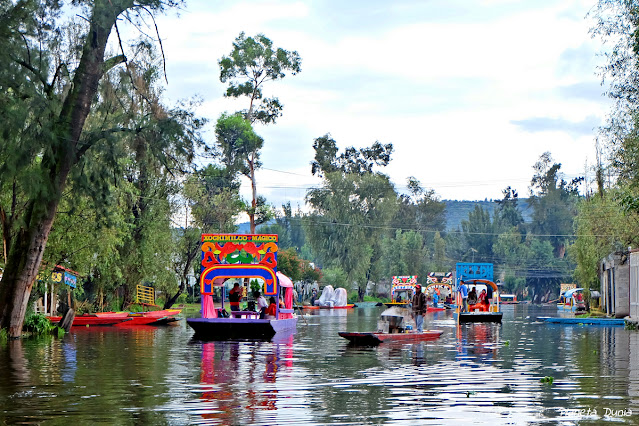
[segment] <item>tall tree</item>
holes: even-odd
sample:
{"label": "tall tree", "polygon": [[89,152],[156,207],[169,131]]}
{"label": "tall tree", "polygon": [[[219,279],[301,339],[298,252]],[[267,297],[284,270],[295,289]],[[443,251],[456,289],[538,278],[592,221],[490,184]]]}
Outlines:
{"label": "tall tree", "polygon": [[569,182],[565,181],[560,173],[561,165],[554,162],[550,153],[545,151],[533,167],[535,172],[531,181],[529,202],[533,210],[531,229],[533,233],[541,236],[552,244],[557,258],[564,258],[566,244],[572,235],[573,221],[576,214],[576,203],[579,197],[578,187],[584,178],[576,178]]}
{"label": "tall tree", "polygon": [[[13,187],[21,205],[3,206],[0,218],[3,222],[4,236],[7,255],[5,269],[0,285],[0,328],[6,328],[11,338],[20,336],[27,303],[69,175],[92,147],[112,133],[123,129],[101,129],[95,132],[84,133],[85,122],[95,101],[99,83],[105,73],[127,60],[123,54],[105,58],[106,44],[118,17],[131,12],[127,19],[136,20],[134,14],[160,11],[177,3],[173,1],[150,0],[135,2],[131,0],[97,0],[93,2],[77,2],[89,16],[81,28],[79,42],[65,46],[60,40],[63,28],[58,25],[57,18],[63,16],[60,2],[41,2],[34,0],[15,2],[3,2],[0,6],[0,42],[3,47],[0,60],[0,86],[11,92],[14,101],[2,106],[2,115],[13,115],[11,107],[23,112],[28,111],[27,119],[20,128],[4,133],[0,145],[0,158],[6,161],[0,167],[1,187]],[[57,56],[65,48],[70,49]]]}
{"label": "tall tree", "polygon": [[[312,189],[307,193],[307,201],[313,210],[305,219],[305,230],[314,253],[319,257],[325,267],[339,267],[347,273],[349,282],[357,283],[359,298],[362,299],[373,270],[374,259],[381,258],[381,236],[388,231],[387,225],[397,209],[397,196],[394,187],[387,176],[373,170],[373,165],[384,161],[377,158],[366,159],[368,147],[359,151],[348,147],[349,161],[340,162],[341,155],[328,160],[321,166],[314,169],[316,173],[321,173],[323,177],[322,188]],[[325,152],[316,139],[316,159]],[[392,152],[392,145],[388,144],[381,154]],[[323,141],[329,138],[318,138]]]}
{"label": "tall tree", "polygon": [[[249,108],[241,112],[242,116],[252,125],[256,122],[264,124],[274,123],[281,114],[283,107],[277,97],[264,98],[263,88],[266,83],[284,78],[289,71],[293,76],[301,71],[301,58],[297,52],[274,47],[272,41],[262,34],[252,37],[247,37],[242,31],[233,44],[233,49],[229,56],[225,56],[219,61],[220,69],[220,82],[229,83],[225,96],[234,98],[249,97]],[[251,145],[251,150],[246,152],[245,157],[249,166],[247,175],[251,181],[252,193],[251,209],[249,213],[251,233],[255,233],[255,212],[260,209],[255,176],[255,169],[260,167],[258,158],[262,143]]]}
{"label": "tall tree", "polygon": [[255,227],[270,220],[272,212],[264,197],[257,196],[255,181],[255,175],[256,169],[260,168],[259,153],[264,141],[260,136],[256,134],[251,123],[241,114],[237,113],[232,115],[224,114],[219,118],[216,127],[217,142],[222,152],[222,160],[231,173],[244,175],[252,181],[252,196],[251,205],[245,208],[250,220],[251,233],[255,233]]}

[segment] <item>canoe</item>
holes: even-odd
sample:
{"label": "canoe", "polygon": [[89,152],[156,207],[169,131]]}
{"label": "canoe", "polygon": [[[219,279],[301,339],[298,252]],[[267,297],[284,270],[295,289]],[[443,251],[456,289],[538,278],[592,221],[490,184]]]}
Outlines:
{"label": "canoe", "polygon": [[128,317],[133,319],[131,325],[164,325],[178,320],[177,315],[181,313],[181,309],[166,309],[164,310],[129,313]]}
{"label": "canoe", "polygon": [[[119,324],[131,320],[127,317],[127,313],[123,316],[120,314],[111,315],[103,312],[103,315],[87,314],[75,316],[73,321],[72,326],[107,326]],[[51,316],[47,317],[51,322],[55,324],[59,323],[62,318],[61,316]]]}
{"label": "canoe", "polygon": [[345,306],[332,306],[334,307],[326,306],[301,306],[302,309],[316,310],[317,309],[350,309],[355,307],[357,305],[353,304],[348,304]]}
{"label": "canoe", "polygon": [[537,317],[538,320],[543,321],[548,323],[569,324],[597,325],[620,326],[625,325],[625,319],[609,318],[567,318],[545,317]]}
{"label": "canoe", "polygon": [[442,330],[425,330],[424,332],[392,333],[362,332],[339,332],[338,334],[353,344],[358,345],[370,346],[377,345],[384,342],[401,342],[408,343],[434,340],[440,337],[443,332]]}

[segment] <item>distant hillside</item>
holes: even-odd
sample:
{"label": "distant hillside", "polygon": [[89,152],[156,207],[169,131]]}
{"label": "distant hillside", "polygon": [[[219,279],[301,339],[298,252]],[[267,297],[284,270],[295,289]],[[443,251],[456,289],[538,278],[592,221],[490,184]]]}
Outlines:
{"label": "distant hillside", "polygon": [[[495,201],[491,200],[477,201],[447,200],[442,200],[446,205],[446,216],[447,230],[454,230],[461,227],[461,222],[468,219],[468,214],[478,205],[489,212],[492,218],[493,211],[498,205]],[[531,220],[531,215],[532,211],[529,207],[527,200],[523,199],[519,199],[519,206],[525,222],[529,223]]]}
{"label": "distant hillside", "polygon": [[[477,201],[455,200],[441,200],[446,206],[446,230],[455,230],[461,227],[462,220],[468,220],[468,214],[478,205],[489,212],[493,216],[494,210],[498,205],[495,201],[491,200]],[[519,199],[519,207],[521,211],[525,222],[530,224],[532,211],[528,204],[527,199]],[[241,234],[249,233],[250,227],[248,221],[240,224],[237,232]],[[269,224],[274,223],[272,220]]]}

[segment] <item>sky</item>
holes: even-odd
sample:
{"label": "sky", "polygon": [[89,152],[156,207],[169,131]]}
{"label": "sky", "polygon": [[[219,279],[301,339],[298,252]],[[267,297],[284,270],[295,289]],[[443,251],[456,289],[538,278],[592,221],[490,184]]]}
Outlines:
{"label": "sky", "polygon": [[[211,121],[204,137],[214,144],[214,124],[221,113],[247,109],[248,99],[224,99],[226,85],[220,82],[218,60],[231,52],[234,39],[243,31],[250,37],[263,32],[277,47],[297,51],[302,59],[302,72],[264,86],[265,96],[278,96],[285,109],[276,124],[255,127],[265,141],[261,156],[263,167],[257,174],[258,192],[276,207],[287,201],[303,208],[306,190],[321,183],[311,173],[314,139],[330,133],[341,150],[349,146],[366,147],[377,141],[394,145],[391,163],[381,171],[389,175],[399,192],[406,192],[406,181],[412,175],[441,199],[477,200],[502,198],[502,190],[509,185],[518,190],[520,198],[527,196],[534,163],[548,150],[567,178],[582,176],[595,161],[596,128],[604,123],[611,106],[597,70],[604,63],[602,42],[588,33],[595,23],[587,15],[597,0],[400,0],[228,1],[190,0],[179,14],[171,12],[157,20],[166,59],[168,85],[165,93],[169,102],[199,95],[203,103],[197,112]],[[245,179],[242,193],[249,198],[249,182]]]}

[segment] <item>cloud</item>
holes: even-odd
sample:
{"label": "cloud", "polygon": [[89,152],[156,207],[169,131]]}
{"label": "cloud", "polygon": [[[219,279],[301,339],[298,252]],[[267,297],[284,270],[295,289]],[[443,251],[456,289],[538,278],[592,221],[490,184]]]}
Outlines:
{"label": "cloud", "polygon": [[601,102],[604,95],[604,90],[600,84],[596,82],[584,82],[586,81],[564,86],[558,88],[559,95],[564,98],[581,99],[596,102]]}
{"label": "cloud", "polygon": [[546,132],[564,132],[576,137],[581,136],[592,135],[594,130],[601,124],[600,118],[593,116],[589,116],[581,121],[575,122],[566,120],[561,118],[537,117],[520,120],[511,120],[510,122],[523,130],[531,133]]}

